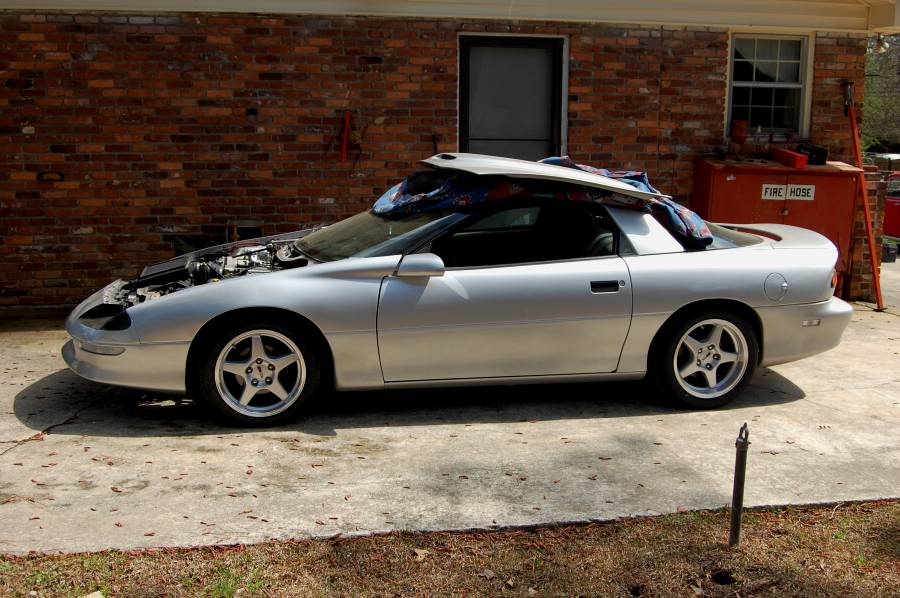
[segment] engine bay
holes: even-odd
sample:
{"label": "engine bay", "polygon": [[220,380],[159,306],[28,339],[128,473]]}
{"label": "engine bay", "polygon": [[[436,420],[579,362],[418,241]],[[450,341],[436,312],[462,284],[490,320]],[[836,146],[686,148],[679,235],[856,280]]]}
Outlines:
{"label": "engine bay", "polygon": [[302,233],[294,233],[286,235],[245,241],[213,247],[180,256],[171,260],[146,267],[137,278],[126,282],[117,288],[114,296],[104,298],[106,303],[117,303],[128,307],[194,286],[211,283],[230,278],[306,266],[310,260],[296,246],[295,241]]}

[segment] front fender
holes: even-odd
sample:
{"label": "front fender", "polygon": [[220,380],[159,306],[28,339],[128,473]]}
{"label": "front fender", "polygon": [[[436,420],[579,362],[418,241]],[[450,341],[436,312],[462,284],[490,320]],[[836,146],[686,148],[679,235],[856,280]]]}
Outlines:
{"label": "front fender", "polygon": [[196,286],[136,305],[129,309],[141,343],[190,341],[204,324],[218,315],[243,308],[278,308],[296,312],[307,318],[326,335],[374,331],[379,289],[382,279],[396,269],[400,256],[352,259],[263,274],[252,274]]}
{"label": "front fender", "polygon": [[377,346],[376,321],[378,301],[382,280],[396,269],[401,256],[351,259],[264,274],[247,275],[194,287],[142,303],[129,309],[140,343],[146,344],[190,342],[207,322],[220,315],[245,308],[273,308],[287,310],[300,314],[320,330],[331,348],[335,369],[335,380],[337,388],[379,388],[383,383]]}

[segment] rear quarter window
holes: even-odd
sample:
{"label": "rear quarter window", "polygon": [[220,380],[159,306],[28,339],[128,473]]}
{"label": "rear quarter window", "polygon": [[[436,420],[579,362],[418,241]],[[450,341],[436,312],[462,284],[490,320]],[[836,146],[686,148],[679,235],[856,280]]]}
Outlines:
{"label": "rear quarter window", "polygon": [[707,223],[713,238],[713,242],[705,248],[708,250],[742,247],[761,243],[762,239],[758,236],[747,233],[736,231],[723,226],[711,223]]}

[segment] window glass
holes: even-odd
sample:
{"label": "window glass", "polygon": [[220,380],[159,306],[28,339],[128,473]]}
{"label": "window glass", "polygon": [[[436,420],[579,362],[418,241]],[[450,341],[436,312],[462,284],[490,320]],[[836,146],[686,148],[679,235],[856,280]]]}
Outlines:
{"label": "window glass", "polygon": [[748,38],[736,38],[734,42],[735,52],[735,59],[753,59],[755,56],[755,40]]}
{"label": "window glass", "polygon": [[616,236],[615,229],[602,206],[581,202],[551,200],[537,205],[511,206],[489,214],[442,236],[432,241],[430,250],[441,257],[448,267],[477,267],[563,260],[614,255],[616,251]]}
{"label": "window glass", "polygon": [[779,40],[775,39],[756,39],[756,53],[755,58],[761,60],[778,59],[778,46]]}
{"label": "window glass", "polygon": [[533,226],[536,222],[541,208],[537,206],[513,208],[495,213],[471,225],[467,230],[483,230],[509,228],[526,227]]}
{"label": "window glass", "polygon": [[559,38],[475,36],[460,36],[460,151],[535,160],[558,154],[560,145],[562,85],[563,41]]}
{"label": "window glass", "polygon": [[783,60],[794,60],[798,61],[801,59],[802,43],[798,40],[789,40],[781,39],[779,45],[780,49],[780,53],[779,57]]}
{"label": "window glass", "polygon": [[380,216],[366,211],[326,227],[321,228],[297,240],[295,244],[303,253],[318,261],[334,261],[353,256],[363,257],[401,253],[419,237],[425,236],[448,223],[448,219],[462,217],[445,211],[434,211],[397,217]]}
{"label": "window glass", "polygon": [[799,132],[805,56],[804,38],[791,38],[738,35],[732,39],[732,61],[731,120],[747,120],[752,133],[759,129],[765,132]]}
{"label": "window glass", "polygon": [[715,224],[706,222],[713,236],[713,242],[706,248],[707,250],[733,248],[753,245],[761,243],[762,239],[755,235],[738,231]]}

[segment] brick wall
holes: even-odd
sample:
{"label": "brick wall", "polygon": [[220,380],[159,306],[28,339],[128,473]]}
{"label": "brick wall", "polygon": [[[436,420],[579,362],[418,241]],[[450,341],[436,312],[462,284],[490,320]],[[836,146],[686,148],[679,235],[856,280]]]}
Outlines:
{"label": "brick wall", "polygon": [[[851,249],[851,262],[849,287],[845,290],[844,295],[850,298],[873,302],[876,301],[875,291],[866,233],[864,212],[861,201],[857,201],[854,218],[853,239]],[[876,242],[876,262],[880,269],[884,211],[887,194],[887,184],[880,181],[883,173],[871,172],[867,175],[868,181],[868,197],[870,213],[873,223],[873,232]]]}
{"label": "brick wall", "polygon": [[853,81],[855,102],[860,113],[862,105],[867,41],[866,37],[856,34],[825,33],[819,32],[815,39],[814,65],[810,133],[811,141],[829,149],[829,159],[854,163],[848,116],[844,115],[844,93],[842,85],[845,81]]}
{"label": "brick wall", "polygon": [[[844,98],[842,84],[846,81],[853,81],[855,90],[854,96],[857,109],[861,112],[864,85],[867,39],[858,34],[820,33],[815,38],[813,93],[811,120],[811,140],[829,149],[829,158],[854,163],[849,117],[844,115]],[[874,301],[874,288],[865,228],[865,220],[861,202],[857,201],[855,212],[851,250],[850,280],[843,292],[846,298]],[[879,260],[885,192],[873,183],[869,184],[869,200]]]}
{"label": "brick wall", "polygon": [[[339,218],[364,208],[424,156],[457,148],[457,35],[468,32],[565,35],[569,42],[568,153],[578,160],[604,166],[647,170],[659,188],[684,199],[691,190],[692,159],[723,145],[728,39],[726,30],[578,24],[366,18],[188,14],[142,15],[130,14],[0,13],[0,306],[69,304],[116,277],[133,275],[141,265],[173,255],[172,234],[224,235],[225,224],[240,222],[262,225],[265,235]],[[861,38],[818,36],[815,87],[831,87],[841,68],[861,80]],[[814,140],[842,148],[841,109],[834,98],[817,95],[813,118]],[[345,109],[353,110],[365,131],[360,154],[341,164],[338,132]]]}

